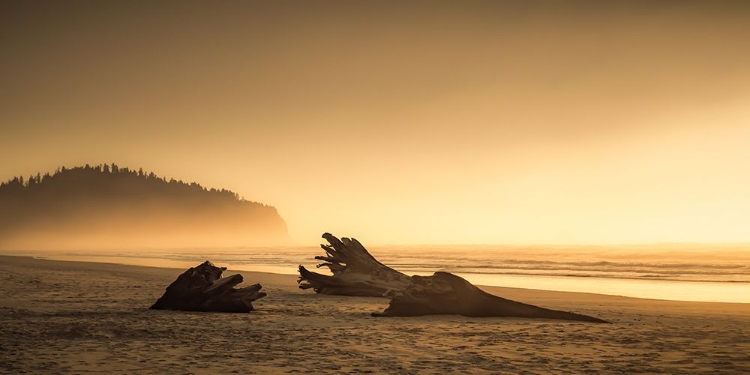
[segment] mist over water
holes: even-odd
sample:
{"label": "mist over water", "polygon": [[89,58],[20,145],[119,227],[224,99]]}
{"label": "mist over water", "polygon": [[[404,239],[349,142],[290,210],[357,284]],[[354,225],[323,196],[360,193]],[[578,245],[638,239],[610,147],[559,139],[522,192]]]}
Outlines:
{"label": "mist over water", "polygon": [[[738,302],[750,303],[750,252],[740,246],[698,246],[562,247],[517,247],[482,245],[446,246],[378,246],[368,250],[381,262],[407,274],[429,275],[436,271],[445,271],[457,274],[476,284],[547,290],[584,292],[645,298],[692,301]],[[51,259],[107,262],[136,265],[187,268],[207,260],[234,270],[259,271],[296,275],[298,264],[313,268],[318,263],[313,256],[325,254],[320,248],[312,246],[296,247],[253,247],[208,249],[202,248],[102,250],[31,251],[3,252],[14,255],[29,255]]]}

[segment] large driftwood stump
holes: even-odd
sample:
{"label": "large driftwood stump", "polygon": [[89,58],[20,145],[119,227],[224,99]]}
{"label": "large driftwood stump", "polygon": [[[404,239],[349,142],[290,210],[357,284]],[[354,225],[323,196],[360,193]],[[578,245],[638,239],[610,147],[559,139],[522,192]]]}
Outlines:
{"label": "large driftwood stump", "polygon": [[267,294],[260,291],[262,285],[256,284],[248,287],[236,289],[233,287],[243,282],[243,277],[238,274],[223,278],[220,276],[227,267],[216,267],[211,262],[207,261],[198,266],[189,269],[182,274],[171,284],[167,288],[164,294],[150,309],[214,312],[232,312],[239,313],[253,311],[252,301],[263,297]]}
{"label": "large driftwood stump", "polygon": [[410,281],[410,277],[379,262],[354,238],[344,238],[340,240],[328,232],[322,236],[330,245],[321,244],[321,248],[326,251],[326,256],[316,256],[315,259],[324,261],[316,267],[327,267],[332,271],[332,276],[309,271],[300,264],[298,284],[301,289],[312,289],[318,293],[324,294],[358,296],[383,296],[388,290],[395,289],[400,290],[406,288]]}
{"label": "large driftwood stump", "polygon": [[410,285],[402,290],[391,290],[389,294],[391,298],[390,305],[381,313],[373,313],[372,316],[413,316],[443,314],[461,315],[471,317],[512,317],[569,320],[602,323],[608,322],[594,317],[573,313],[543,308],[506,299],[485,292],[462,278],[447,272],[437,272],[432,276],[412,276]]}

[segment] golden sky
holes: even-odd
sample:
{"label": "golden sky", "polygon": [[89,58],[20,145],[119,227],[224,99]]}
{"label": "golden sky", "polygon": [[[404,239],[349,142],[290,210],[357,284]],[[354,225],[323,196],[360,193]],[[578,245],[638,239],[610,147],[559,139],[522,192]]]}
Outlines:
{"label": "golden sky", "polygon": [[164,1],[48,2],[0,2],[0,179],[53,170],[57,167],[110,162],[208,186],[233,190],[248,199],[277,206],[295,240],[314,244],[323,231],[359,238],[364,243],[577,243],[750,242],[750,11],[742,2],[483,2],[219,2]]}

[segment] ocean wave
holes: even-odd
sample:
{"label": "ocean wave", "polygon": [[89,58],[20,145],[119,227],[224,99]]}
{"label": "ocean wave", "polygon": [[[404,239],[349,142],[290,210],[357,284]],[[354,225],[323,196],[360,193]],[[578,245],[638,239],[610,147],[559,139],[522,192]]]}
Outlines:
{"label": "ocean wave", "polygon": [[[438,271],[442,271],[463,274],[513,276],[554,277],[596,278],[611,279],[638,280],[650,280],[669,281],[692,282],[727,283],[745,283],[750,284],[750,275],[740,275],[736,278],[722,277],[685,277],[682,275],[649,274],[633,275],[628,275],[621,273],[586,273],[582,272],[578,273],[560,272],[513,272],[509,271],[479,272],[471,270],[451,268],[441,268],[437,269],[433,269],[429,272]],[[425,269],[414,269],[396,268],[408,274],[409,273],[425,273]],[[705,275],[696,275],[699,276],[707,276]]]}
{"label": "ocean wave", "polygon": [[[750,283],[750,252],[723,253],[719,252],[691,253],[643,251],[639,253],[623,253],[602,251],[570,250],[559,253],[545,251],[510,251],[492,250],[472,251],[473,247],[459,247],[453,251],[442,250],[436,251],[426,247],[422,248],[385,247],[371,253],[382,262],[405,273],[430,273],[440,270],[457,273],[487,275],[550,276],[564,277],[680,281]],[[315,265],[319,263],[313,256],[322,255],[322,250],[312,247],[287,247],[283,248],[183,249],[171,249],[167,250],[147,249],[95,253],[99,257],[163,260],[189,263],[209,259],[215,263],[243,267],[273,267],[277,269],[289,269],[289,273],[295,273],[298,265]],[[92,256],[90,252],[67,251],[65,255],[74,256]]]}

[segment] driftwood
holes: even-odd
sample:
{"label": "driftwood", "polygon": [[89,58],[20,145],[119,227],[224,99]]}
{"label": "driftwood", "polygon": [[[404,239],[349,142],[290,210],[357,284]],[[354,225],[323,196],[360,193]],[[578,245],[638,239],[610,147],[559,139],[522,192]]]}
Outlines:
{"label": "driftwood", "polygon": [[344,238],[340,240],[328,232],[322,236],[330,245],[321,244],[321,248],[326,251],[326,256],[316,256],[315,259],[324,261],[316,267],[327,267],[332,271],[332,276],[309,271],[300,264],[299,269],[300,276],[298,280],[299,288],[304,289],[312,288],[315,292],[323,294],[358,296],[383,296],[388,291],[394,289],[398,290],[405,289],[410,281],[410,277],[379,262],[354,238]]}
{"label": "driftwood", "polygon": [[344,238],[340,239],[326,232],[323,236],[330,244],[321,246],[327,256],[316,256],[315,259],[324,261],[316,267],[328,267],[334,275],[330,276],[312,272],[300,265],[298,284],[301,289],[314,289],[316,293],[357,296],[383,296],[391,298],[390,305],[381,313],[373,313],[373,316],[411,316],[445,314],[461,315],[471,317],[511,317],[553,319],[606,323],[604,320],[585,315],[543,308],[506,299],[487,293],[462,278],[446,272],[437,272],[432,276],[408,276],[377,261],[356,239]]}
{"label": "driftwood", "polygon": [[543,308],[506,299],[485,292],[462,278],[447,272],[437,272],[431,276],[412,276],[411,282],[406,289],[388,291],[391,298],[390,305],[381,313],[373,313],[372,316],[414,316],[440,314],[447,314],[460,315],[471,317],[512,317],[569,320],[602,323],[608,322],[594,317],[573,313]]}
{"label": "driftwood", "polygon": [[238,274],[221,278],[222,273],[227,267],[216,267],[211,262],[207,261],[198,266],[189,269],[182,274],[171,284],[167,288],[164,294],[149,309],[215,312],[234,312],[239,313],[253,311],[252,301],[263,297],[267,294],[260,291],[262,285],[256,284],[248,287],[236,289],[233,287],[243,282],[243,277]]}

